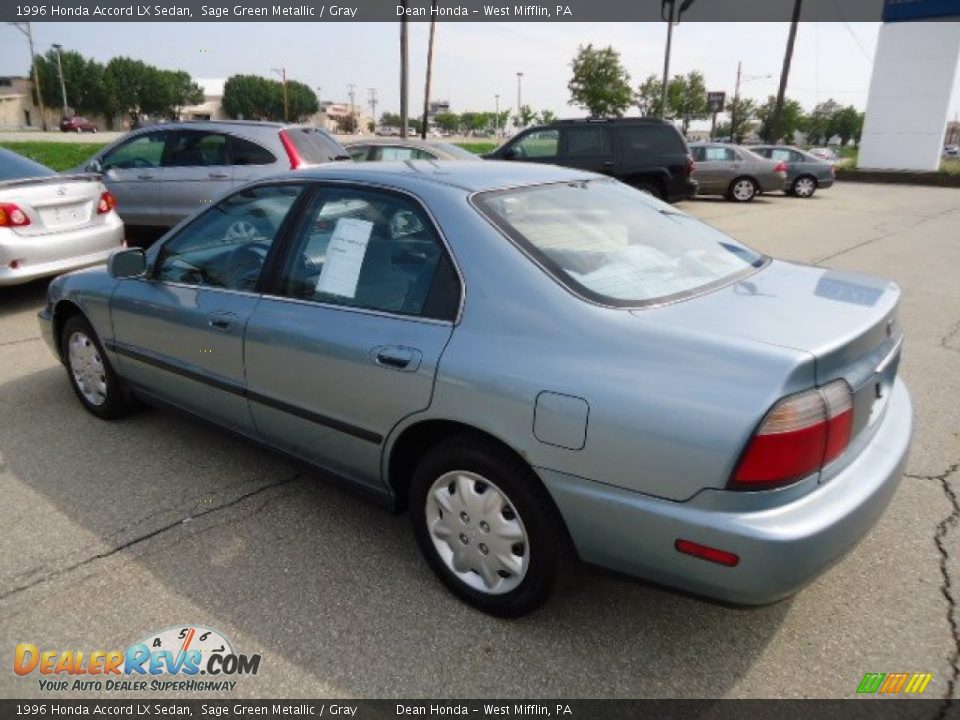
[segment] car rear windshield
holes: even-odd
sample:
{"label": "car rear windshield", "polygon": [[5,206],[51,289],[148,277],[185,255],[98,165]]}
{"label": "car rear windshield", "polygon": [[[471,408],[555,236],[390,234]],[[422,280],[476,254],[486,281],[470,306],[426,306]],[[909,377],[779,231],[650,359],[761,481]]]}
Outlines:
{"label": "car rear windshield", "polygon": [[687,153],[687,148],[683,139],[675,129],[665,125],[636,123],[638,124],[625,124],[619,128],[621,142],[625,152],[631,156],[647,157],[651,155],[683,155]]}
{"label": "car rear windshield", "polygon": [[324,131],[318,128],[304,127],[286,128],[285,133],[293,144],[302,160],[307,163],[323,163],[341,159],[351,159],[345,148]]}
{"label": "car rear windshield", "polygon": [[54,171],[36,162],[11,151],[0,149],[0,182],[4,181],[35,178],[52,176],[56,174]]}
{"label": "car rear windshield", "polygon": [[719,287],[744,277],[765,264],[767,258],[694,218],[614,180],[602,179],[579,182],[549,184],[480,193],[472,199],[477,208],[559,281],[587,300],[618,307],[637,307],[673,301]]}

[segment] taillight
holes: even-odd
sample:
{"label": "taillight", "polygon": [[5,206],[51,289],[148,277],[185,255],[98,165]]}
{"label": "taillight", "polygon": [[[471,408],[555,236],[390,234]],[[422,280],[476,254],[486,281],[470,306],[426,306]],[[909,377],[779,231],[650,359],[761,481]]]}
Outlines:
{"label": "taillight", "polygon": [[694,160],[692,156],[688,155],[688,161],[687,165],[686,172],[687,177],[691,176],[695,170],[695,164]]}
{"label": "taillight", "polygon": [[17,205],[10,203],[0,203],[0,227],[20,227],[27,226],[31,224],[29,217]]}
{"label": "taillight", "polygon": [[774,172],[786,175],[788,168],[787,163],[783,161],[779,161],[774,168]]}
{"label": "taillight", "polygon": [[302,163],[302,159],[293,142],[285,130],[281,130],[279,133],[280,140],[289,158],[291,169],[297,169]]}
{"label": "taillight", "polygon": [[821,387],[784,398],[773,406],[750,441],[732,478],[731,486],[740,489],[757,489],[783,485],[810,475],[841,454],[848,446],[851,436],[853,413],[852,391],[845,381],[838,380]]}
{"label": "taillight", "polygon": [[98,203],[97,210],[97,214],[105,214],[116,208],[116,199],[109,191],[105,191],[101,196]]}

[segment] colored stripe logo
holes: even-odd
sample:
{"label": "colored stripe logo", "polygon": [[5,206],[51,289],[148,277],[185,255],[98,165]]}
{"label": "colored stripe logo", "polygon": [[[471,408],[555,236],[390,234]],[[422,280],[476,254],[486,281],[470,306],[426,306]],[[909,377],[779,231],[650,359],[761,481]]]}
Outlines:
{"label": "colored stripe logo", "polygon": [[907,694],[920,694],[924,692],[933,677],[933,673],[912,673],[900,672],[898,673],[866,673],[856,690],[856,694],[870,694],[893,695],[902,693]]}

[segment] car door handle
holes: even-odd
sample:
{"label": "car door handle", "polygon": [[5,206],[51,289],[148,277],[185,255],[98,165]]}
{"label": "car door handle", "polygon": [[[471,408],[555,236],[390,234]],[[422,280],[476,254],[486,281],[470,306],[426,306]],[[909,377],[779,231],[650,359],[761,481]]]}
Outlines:
{"label": "car door handle", "polygon": [[616,165],[614,161],[605,161],[602,163],[602,167],[607,168],[612,168]]}
{"label": "car door handle", "polygon": [[145,174],[141,174],[137,175],[137,178],[141,180],[145,180],[154,179],[155,176],[153,174],[143,173]]}
{"label": "car door handle", "polygon": [[423,354],[418,349],[400,346],[381,346],[373,349],[371,355],[376,364],[387,368],[409,372],[414,372],[419,368]]}
{"label": "car door handle", "polygon": [[214,312],[207,315],[209,326],[218,330],[229,330],[231,327],[236,317],[235,313],[229,312]]}
{"label": "car door handle", "polygon": [[208,179],[226,179],[230,176],[226,173],[212,172],[208,174]]}

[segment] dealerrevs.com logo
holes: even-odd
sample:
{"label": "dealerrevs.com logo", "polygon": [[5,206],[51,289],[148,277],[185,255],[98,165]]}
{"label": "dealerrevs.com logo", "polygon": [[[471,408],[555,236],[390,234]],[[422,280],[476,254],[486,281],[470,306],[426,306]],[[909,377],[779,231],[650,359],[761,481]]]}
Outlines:
{"label": "dealerrevs.com logo", "polygon": [[260,654],[246,655],[236,653],[231,642],[220,632],[200,626],[179,626],[153,633],[123,650],[42,650],[33,643],[20,643],[15,647],[14,672],[23,677],[36,677],[41,691],[151,692],[162,691],[233,691],[237,684],[237,677],[258,674],[261,658]]}

